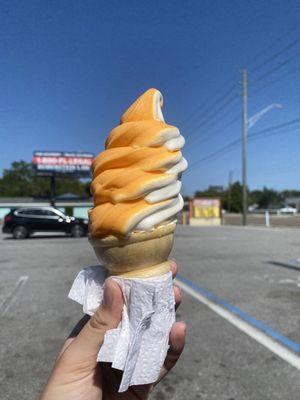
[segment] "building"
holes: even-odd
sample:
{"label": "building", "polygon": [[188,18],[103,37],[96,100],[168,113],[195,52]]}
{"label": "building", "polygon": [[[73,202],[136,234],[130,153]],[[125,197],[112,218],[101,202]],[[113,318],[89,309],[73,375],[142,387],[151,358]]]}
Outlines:
{"label": "building", "polygon": [[[74,216],[74,217],[87,218],[87,214],[89,209],[93,206],[93,202],[92,198],[82,198],[78,196],[71,193],[67,193],[56,197],[55,206],[62,211]],[[6,214],[10,212],[11,209],[22,207],[34,207],[49,206],[51,205],[49,199],[41,199],[30,197],[0,197],[0,220],[3,219]]]}
{"label": "building", "polygon": [[290,206],[296,208],[298,213],[300,212],[300,197],[288,197],[290,198],[286,198],[284,202],[286,206]]}

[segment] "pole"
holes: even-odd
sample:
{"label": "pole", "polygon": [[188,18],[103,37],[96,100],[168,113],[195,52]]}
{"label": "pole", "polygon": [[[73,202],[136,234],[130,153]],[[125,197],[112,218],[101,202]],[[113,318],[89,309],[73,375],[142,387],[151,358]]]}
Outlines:
{"label": "pole", "polygon": [[231,169],[229,172],[228,190],[227,208],[229,214],[231,211],[231,194],[232,178],[233,172]]}
{"label": "pole", "polygon": [[242,174],[243,196],[243,225],[246,226],[247,224],[247,82],[248,74],[246,68],[242,72]]}
{"label": "pole", "polygon": [[50,178],[50,202],[53,207],[55,207],[55,198],[56,192],[55,188],[56,184],[55,178],[55,174],[53,173]]}
{"label": "pole", "polygon": [[270,227],[270,215],[268,210],[266,211],[265,212],[265,225],[266,227]]}

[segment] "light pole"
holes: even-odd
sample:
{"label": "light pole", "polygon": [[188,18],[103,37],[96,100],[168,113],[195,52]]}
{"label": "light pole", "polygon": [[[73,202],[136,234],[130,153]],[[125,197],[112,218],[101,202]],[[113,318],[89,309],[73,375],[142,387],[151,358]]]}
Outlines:
{"label": "light pole", "polygon": [[243,226],[247,225],[247,213],[248,209],[247,188],[247,133],[248,129],[252,128],[264,115],[273,109],[281,109],[284,107],[280,104],[272,104],[266,107],[248,119],[247,117],[248,83],[248,72],[245,68],[242,72],[242,168],[243,202]]}
{"label": "light pole", "polygon": [[266,107],[252,116],[253,117],[249,117],[247,121],[247,128],[248,130],[254,126],[264,115],[273,109],[281,109],[284,107],[280,104],[274,103]]}

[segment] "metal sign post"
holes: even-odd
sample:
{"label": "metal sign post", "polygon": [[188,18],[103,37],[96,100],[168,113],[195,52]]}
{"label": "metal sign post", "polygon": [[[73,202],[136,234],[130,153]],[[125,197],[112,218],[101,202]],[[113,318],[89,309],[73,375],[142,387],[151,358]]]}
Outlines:
{"label": "metal sign post", "polygon": [[55,207],[55,203],[56,189],[56,185],[55,174],[52,174],[50,177],[50,204],[54,207]]}
{"label": "metal sign post", "polygon": [[47,151],[35,151],[33,154],[32,163],[38,175],[46,177],[50,177],[50,202],[52,206],[55,206],[56,187],[56,179],[67,175],[75,178],[86,177],[90,177],[91,173],[91,167],[94,157],[94,153],[82,152],[69,152]]}

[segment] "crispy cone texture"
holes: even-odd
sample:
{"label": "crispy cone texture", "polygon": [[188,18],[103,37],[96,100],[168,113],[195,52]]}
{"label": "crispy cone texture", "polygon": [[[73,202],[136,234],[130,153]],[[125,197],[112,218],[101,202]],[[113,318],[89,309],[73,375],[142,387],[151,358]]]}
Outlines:
{"label": "crispy cone texture", "polygon": [[93,247],[99,262],[105,266],[110,275],[117,275],[130,278],[146,278],[160,276],[169,271],[170,267],[167,261],[172,248],[174,232],[177,224],[173,222],[168,224],[160,226],[148,232],[134,232],[127,238],[118,238],[114,236],[110,236],[103,238],[94,238],[90,237],[90,242]]}

